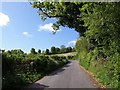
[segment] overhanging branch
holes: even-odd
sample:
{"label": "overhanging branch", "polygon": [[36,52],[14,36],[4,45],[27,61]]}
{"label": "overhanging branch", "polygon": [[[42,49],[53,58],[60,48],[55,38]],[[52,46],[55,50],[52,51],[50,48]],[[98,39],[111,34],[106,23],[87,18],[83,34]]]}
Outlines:
{"label": "overhanging branch", "polygon": [[[39,8],[40,11],[48,17],[50,18],[59,17],[65,17],[63,18],[67,17],[65,18],[70,18],[72,17],[66,14],[67,15],[50,15],[42,10],[43,9]],[[76,18],[80,18],[82,17],[76,16]]]}

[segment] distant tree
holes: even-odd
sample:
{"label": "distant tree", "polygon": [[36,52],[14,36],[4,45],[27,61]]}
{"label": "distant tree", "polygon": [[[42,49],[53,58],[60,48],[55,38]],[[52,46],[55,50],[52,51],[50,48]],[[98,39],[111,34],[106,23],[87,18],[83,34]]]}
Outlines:
{"label": "distant tree", "polygon": [[54,54],[56,53],[56,49],[53,45],[51,48],[51,53]]}
{"label": "distant tree", "polygon": [[67,52],[66,51],[65,45],[62,45],[60,46],[61,48],[60,52],[63,53]]}
{"label": "distant tree", "polygon": [[69,52],[69,48],[67,46],[66,51],[67,54]]}
{"label": "distant tree", "polygon": [[66,45],[61,45],[60,47],[61,49],[66,47],[64,46]]}
{"label": "distant tree", "polygon": [[[13,54],[24,54],[24,52],[20,49],[14,49],[16,50],[11,50],[10,52]],[[8,52],[9,52],[9,51],[8,51]]]}
{"label": "distant tree", "polygon": [[66,52],[72,52],[72,47],[67,47],[66,50]]}
{"label": "distant tree", "polygon": [[22,49],[18,49],[15,51],[19,54],[24,54],[24,51],[20,50]]}
{"label": "distant tree", "polygon": [[36,52],[34,48],[31,48],[30,53],[35,54],[36,54]]}
{"label": "distant tree", "polygon": [[57,46],[56,51],[57,54],[60,53],[60,47],[59,49]]}
{"label": "distant tree", "polygon": [[9,50],[6,52],[9,54],[11,54],[11,51]]}
{"label": "distant tree", "polygon": [[49,55],[50,54],[49,49],[46,49],[45,54]]}
{"label": "distant tree", "polygon": [[69,47],[70,52],[72,52],[73,48],[71,47]]}
{"label": "distant tree", "polygon": [[1,50],[0,48],[0,53],[4,53],[5,51],[6,50]]}
{"label": "distant tree", "polygon": [[41,54],[41,50],[39,48],[38,53]]}

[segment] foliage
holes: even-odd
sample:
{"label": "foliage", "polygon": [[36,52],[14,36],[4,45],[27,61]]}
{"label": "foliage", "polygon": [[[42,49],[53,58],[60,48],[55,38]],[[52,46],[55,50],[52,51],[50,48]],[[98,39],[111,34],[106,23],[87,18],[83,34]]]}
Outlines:
{"label": "foliage", "polygon": [[61,49],[60,52],[62,53],[66,53],[66,47],[63,45],[61,45]]}
{"label": "foliage", "polygon": [[72,47],[66,47],[63,45],[61,45],[61,48],[56,47],[52,46],[51,49],[51,54],[59,54],[64,53],[73,52],[74,51]]}
{"label": "foliage", "polygon": [[46,49],[45,54],[48,55],[50,54],[49,49]]}
{"label": "foliage", "polygon": [[75,28],[76,31],[80,32],[81,36],[85,31],[86,29],[84,28],[87,28],[82,25],[84,24],[83,20],[79,20],[81,19],[80,13],[82,12],[78,9],[83,6],[83,3],[77,2],[78,3],[70,2],[37,2],[34,0],[32,1],[34,2],[31,2],[33,8],[37,8],[38,9],[38,13],[41,17],[42,20],[46,20],[48,18],[56,18],[57,20],[57,22],[53,24],[53,27],[55,31],[59,30],[59,26],[62,26],[71,28]]}
{"label": "foliage", "polygon": [[39,48],[38,53],[41,54],[41,50]]}
{"label": "foliage", "polygon": [[[101,83],[107,87],[118,88],[119,80],[119,71],[118,67],[119,67],[118,63],[120,59],[120,44],[119,46],[120,41],[120,37],[119,33],[120,25],[119,27],[120,22],[119,21],[120,17],[117,15],[120,15],[120,9],[119,11],[120,6],[119,3],[94,3],[94,5],[92,6],[89,4],[84,4],[89,6],[83,9],[82,7],[81,10],[81,16],[82,16],[85,23],[84,25],[88,27],[87,31],[85,33],[85,37],[88,42],[88,44],[86,43],[80,43],[85,41],[83,40],[78,40],[76,46],[76,50],[78,51],[78,55],[80,59],[80,64],[93,73]],[[88,11],[86,12],[88,13],[84,13],[84,10]],[[87,44],[87,48],[85,47]],[[94,8],[92,7],[94,6]],[[88,51],[87,49],[88,47]],[[91,12],[92,11],[94,12]]]}
{"label": "foliage", "polygon": [[71,47],[67,47],[66,49],[66,53],[71,52],[72,52],[72,48]]}
{"label": "foliage", "polygon": [[31,48],[30,53],[32,54],[36,54],[36,52],[34,48]]}
{"label": "foliage", "polygon": [[56,53],[59,54],[60,52],[60,48],[56,47]]}
{"label": "foliage", "polygon": [[53,45],[53,47],[51,47],[51,53],[54,54],[56,53],[56,49]]}
{"label": "foliage", "polygon": [[65,59],[67,58],[62,58],[58,56],[55,56],[55,58],[51,58],[53,57],[37,54],[31,53],[27,55],[28,54],[22,53],[15,53],[19,51],[15,50],[10,50],[12,51],[7,51],[3,53],[2,54],[2,81],[3,81],[2,85],[3,89],[13,88],[17,88],[17,89],[22,87],[28,84],[32,83],[41,78],[47,74],[48,74],[54,70],[57,69],[67,63],[69,62]]}

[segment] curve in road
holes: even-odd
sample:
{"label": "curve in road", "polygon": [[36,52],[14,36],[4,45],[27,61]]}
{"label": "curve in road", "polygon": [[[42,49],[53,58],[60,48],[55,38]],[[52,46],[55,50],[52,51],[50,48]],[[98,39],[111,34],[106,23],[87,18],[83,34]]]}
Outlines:
{"label": "curve in road", "polygon": [[77,60],[73,60],[75,61],[71,61],[63,67],[46,76],[40,80],[29,86],[26,88],[40,88],[38,89],[43,88],[97,88],[95,84],[91,81],[91,77],[82,70],[79,65]]}

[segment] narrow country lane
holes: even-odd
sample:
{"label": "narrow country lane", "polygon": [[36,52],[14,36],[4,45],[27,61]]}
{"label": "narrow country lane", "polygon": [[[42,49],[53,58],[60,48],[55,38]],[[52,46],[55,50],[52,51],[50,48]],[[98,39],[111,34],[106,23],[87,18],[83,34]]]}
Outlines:
{"label": "narrow country lane", "polygon": [[46,76],[40,80],[36,82],[32,85],[31,85],[26,88],[97,88],[91,80],[90,76],[84,72],[85,71],[81,69],[78,63],[78,61],[74,60],[76,61],[70,61],[70,63],[69,63],[63,67],[47,76]]}

